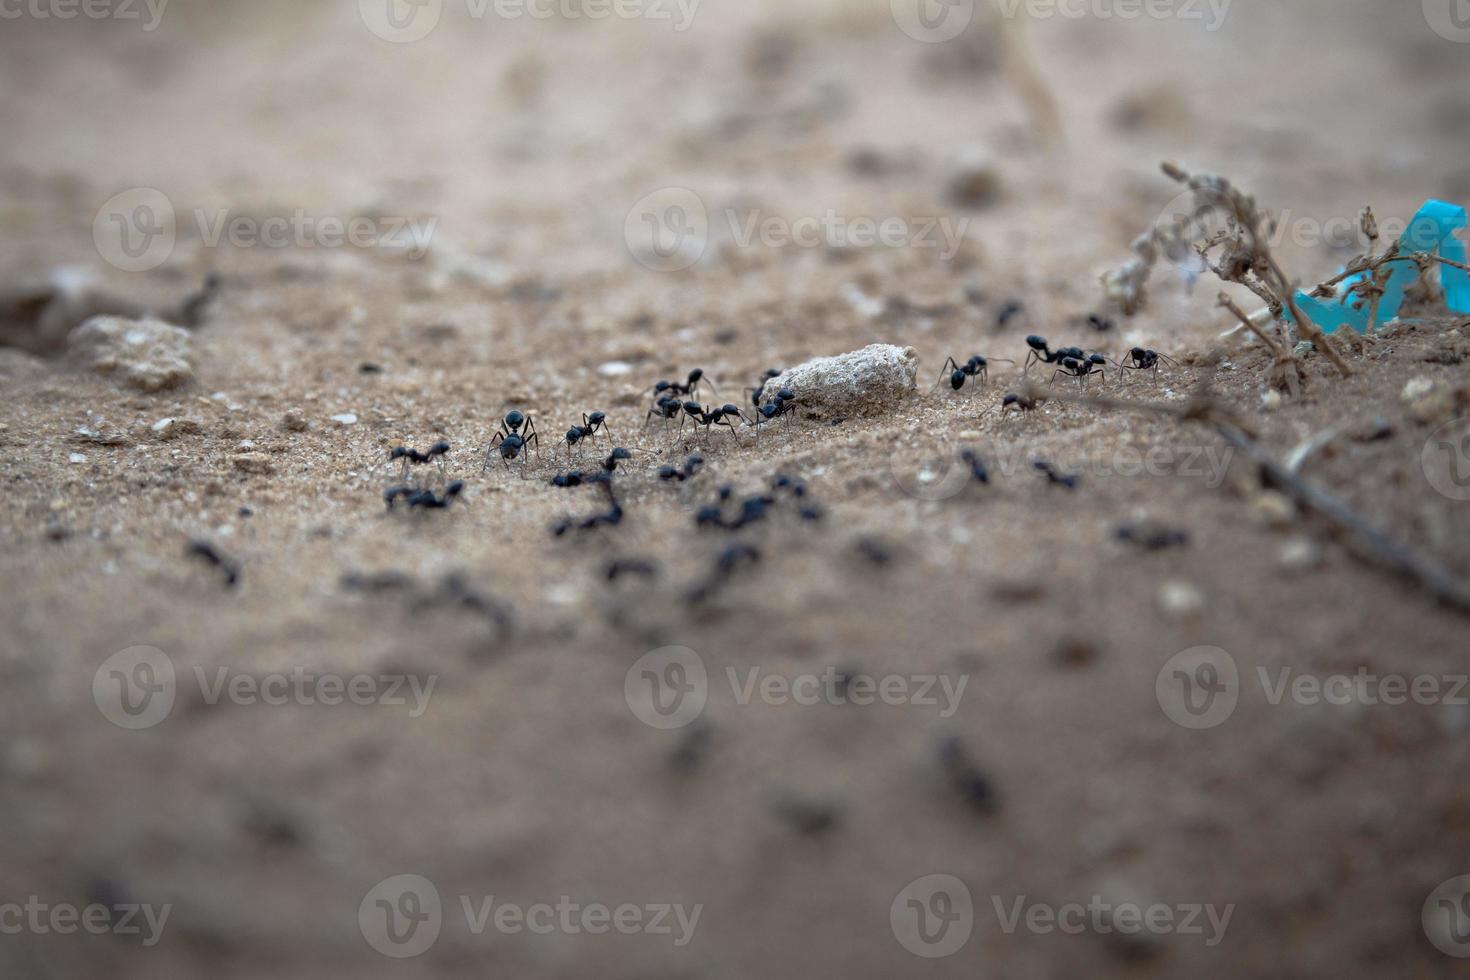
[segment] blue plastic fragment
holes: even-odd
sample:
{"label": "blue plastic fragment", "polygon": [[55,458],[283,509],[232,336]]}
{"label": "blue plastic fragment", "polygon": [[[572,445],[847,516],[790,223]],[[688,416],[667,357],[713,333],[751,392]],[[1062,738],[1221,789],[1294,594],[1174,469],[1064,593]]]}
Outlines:
{"label": "blue plastic fragment", "polygon": [[[1454,232],[1467,226],[1467,213],[1464,208],[1432,199],[1421,208],[1400,239],[1400,254],[1405,256],[1390,263],[1391,273],[1378,306],[1377,323],[1385,323],[1397,316],[1407,290],[1418,278],[1418,268],[1410,256],[1424,251],[1465,265],[1467,249],[1465,242],[1455,237]],[[1349,288],[1366,278],[1367,273],[1360,273],[1339,283],[1335,297],[1323,299],[1298,290],[1296,301],[1302,312],[1328,335],[1347,325],[1361,333],[1367,330],[1371,304],[1365,302],[1355,310],[1357,298],[1349,295]],[[1470,273],[1440,264],[1439,268],[1446,304],[1453,312],[1470,313]],[[1293,319],[1288,309],[1286,319]]]}

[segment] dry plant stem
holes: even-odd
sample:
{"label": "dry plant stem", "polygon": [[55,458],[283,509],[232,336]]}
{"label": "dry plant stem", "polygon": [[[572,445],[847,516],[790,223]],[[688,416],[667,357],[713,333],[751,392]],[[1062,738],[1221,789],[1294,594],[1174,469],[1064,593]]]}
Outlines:
{"label": "dry plant stem", "polygon": [[1045,143],[1054,146],[1063,142],[1064,134],[1057,102],[1031,56],[1022,35],[1025,21],[1013,16],[1007,16],[998,3],[995,11],[999,18],[1005,69],[1032,117],[1033,122],[1043,134]]}
{"label": "dry plant stem", "polygon": [[1228,295],[1222,292],[1219,296],[1220,305],[1224,307],[1234,315],[1254,334],[1267,346],[1278,361],[1286,360],[1290,358],[1278,344],[1263,331],[1239,306],[1232,301]]}
{"label": "dry plant stem", "polygon": [[1270,455],[1240,423],[1211,401],[1207,379],[1185,405],[1122,400],[1116,398],[1058,393],[1044,394],[1032,387],[1025,396],[1102,408],[1171,416],[1184,421],[1207,421],[1227,443],[1244,454],[1260,471],[1264,480],[1288,495],[1304,509],[1318,514],[1349,535],[1357,554],[1411,580],[1442,603],[1461,612],[1470,614],[1470,589],[1446,569],[1374,527],[1332,495],[1302,479]]}
{"label": "dry plant stem", "polygon": [[1305,315],[1296,302],[1294,290],[1275,260],[1274,256],[1267,255],[1267,259],[1274,276],[1277,280],[1284,303],[1288,307],[1299,330],[1303,331],[1314,346],[1323,352],[1343,376],[1350,376],[1353,372],[1318,326]]}

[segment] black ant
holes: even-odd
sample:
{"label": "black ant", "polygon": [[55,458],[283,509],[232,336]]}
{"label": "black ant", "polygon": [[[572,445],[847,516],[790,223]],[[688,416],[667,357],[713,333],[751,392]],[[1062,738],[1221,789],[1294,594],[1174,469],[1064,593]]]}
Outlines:
{"label": "black ant", "polygon": [[1003,415],[1013,410],[1023,413],[1034,411],[1044,399],[1030,397],[1012,392],[1005,395],[999,406],[993,406],[982,414],[981,418],[998,407]]}
{"label": "black ant", "polygon": [[766,383],[784,373],[781,369],[767,369],[754,387],[744,389],[744,393],[750,396],[752,404],[756,409],[760,409],[760,395]]}
{"label": "black ant", "polygon": [[1094,313],[1089,315],[1087,319],[1088,324],[1095,330],[1100,333],[1104,333],[1112,331],[1115,326],[1114,320]]}
{"label": "black ant", "polygon": [[1056,364],[1069,357],[1080,361],[1086,358],[1086,353],[1080,348],[1070,347],[1052,351],[1046,338],[1036,335],[1026,337],[1026,343],[1030,349],[1023,370],[1023,377],[1027,374],[1032,363]]}
{"label": "black ant", "polygon": [[738,417],[749,423],[750,421],[738,407],[730,403],[715,409],[703,409],[695,402],[685,402],[684,407],[686,418],[693,418],[696,425],[702,425],[706,431],[706,438],[712,426],[723,426],[728,428],[733,436],[738,429],[729,421],[729,417]]}
{"label": "black ant", "polygon": [[695,454],[689,456],[682,468],[671,465],[665,465],[658,470],[657,474],[660,480],[683,482],[693,477],[704,462],[703,457]]}
{"label": "black ant", "polygon": [[[505,416],[502,424],[490,444],[482,470],[487,469],[496,450],[507,465],[525,450],[535,447],[539,456],[539,439],[532,419],[518,411],[512,411]],[[520,432],[524,426],[525,433]]]}
{"label": "black ant", "polygon": [[1080,483],[1080,475],[1063,475],[1049,463],[1043,460],[1035,460],[1032,465],[1036,470],[1044,474],[1050,484],[1064,487],[1070,490],[1075,490]]}
{"label": "black ant", "polygon": [[1010,300],[997,312],[997,329],[1005,329],[1013,319],[1025,313],[1024,304],[1017,300]]}
{"label": "black ant", "polygon": [[198,558],[210,565],[220,570],[225,577],[225,583],[227,587],[234,587],[238,582],[240,568],[239,564],[223,555],[212,543],[202,539],[191,540],[186,549],[186,555]]}
{"label": "black ant", "polygon": [[1178,361],[1168,356],[1149,349],[1134,347],[1128,353],[1127,358],[1132,361],[1131,365],[1126,359],[1120,366],[1120,378],[1123,371],[1152,371],[1156,379],[1161,360],[1176,368],[1179,366]]}
{"label": "black ant", "polygon": [[410,465],[425,465],[431,462],[438,462],[441,477],[444,473],[443,458],[451,449],[450,443],[442,440],[437,442],[426,452],[420,452],[410,447],[400,446],[393,448],[389,455],[389,463],[403,460],[400,478],[403,481],[407,482]]}
{"label": "black ant", "polygon": [[965,449],[960,453],[961,460],[969,466],[975,481],[989,486],[990,478],[988,470],[977,453],[971,449]]}
{"label": "black ant", "polygon": [[411,508],[428,510],[437,509],[447,509],[465,488],[464,482],[459,480],[449,483],[442,495],[435,494],[432,490],[418,488],[410,486],[401,486],[388,489],[383,495],[388,509],[393,509],[397,500],[402,497]]}
{"label": "black ant", "polygon": [[[569,518],[556,522],[551,528],[551,533],[558,537],[565,535],[570,529],[591,530],[604,526],[616,526],[622,522],[624,512],[614,492],[610,468],[594,479],[604,487],[609,503],[609,510],[580,520]],[[626,449],[615,449],[614,454],[621,453],[625,454],[621,459],[632,458]],[[609,463],[615,465],[616,459],[610,456]]]}
{"label": "black ant", "polygon": [[754,423],[756,425],[767,423],[781,416],[795,411],[794,401],[796,394],[791,388],[781,388],[777,392],[773,400],[759,407]]}
{"label": "black ant", "polygon": [[1060,373],[1077,379],[1079,386],[1084,384],[1087,379],[1092,376],[1094,371],[1106,382],[1106,366],[1109,362],[1104,355],[1095,353],[1084,358],[1069,356],[1062,358],[1060,366],[1053,374],[1053,382]]}
{"label": "black ant", "polygon": [[947,376],[952,389],[959,392],[972,377],[981,385],[988,385],[988,364],[991,359],[1014,365],[1012,360],[996,358],[989,359],[977,353],[961,366],[953,357],[947,358],[939,380],[934,387],[938,388],[944,382]]}
{"label": "black ant", "polygon": [[692,603],[701,602],[726,581],[743,565],[759,563],[762,556],[760,550],[751,545],[742,543],[737,543],[728,546],[716,557],[712,571],[706,582],[691,589],[686,595],[687,600]]}
{"label": "black ant", "polygon": [[666,423],[679,416],[685,409],[684,403],[678,398],[666,395],[658,399],[654,407],[649,410],[646,416],[644,425],[646,429],[649,421],[654,418],[660,418]]}
{"label": "black ant", "polygon": [[697,368],[687,374],[686,382],[682,384],[665,380],[660,380],[649,390],[656,395],[667,393],[682,397],[692,396],[702,382],[709,384],[711,388],[717,390],[712,382],[706,379],[703,369]]}
{"label": "black ant", "polygon": [[581,425],[571,427],[567,432],[564,439],[569,455],[573,447],[582,440],[590,438],[600,430],[611,441],[610,432],[606,425],[606,416],[604,412],[598,411],[590,414],[583,413],[583,421]]}
{"label": "black ant", "polygon": [[605,574],[607,581],[614,582],[625,576],[636,576],[648,579],[658,578],[659,572],[659,566],[651,560],[635,558],[621,558],[612,561],[607,566]]}

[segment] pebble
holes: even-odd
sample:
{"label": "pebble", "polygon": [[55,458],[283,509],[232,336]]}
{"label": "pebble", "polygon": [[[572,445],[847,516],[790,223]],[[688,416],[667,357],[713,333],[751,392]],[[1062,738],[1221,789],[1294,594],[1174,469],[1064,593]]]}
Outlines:
{"label": "pebble", "polygon": [[1158,593],[1158,604],[1161,612],[1169,618],[1180,619],[1196,616],[1203,610],[1205,603],[1205,596],[1196,586],[1181,580],[1169,580],[1162,584]]}
{"label": "pebble", "polygon": [[1280,551],[1279,564],[1283,571],[1294,574],[1301,574],[1315,569],[1321,565],[1324,557],[1322,550],[1316,542],[1307,537],[1296,537],[1287,541]]}
{"label": "pebble", "polygon": [[115,316],[97,316],[89,319],[71,331],[67,343],[70,354],[99,374],[111,377],[140,390],[154,392],[183,385],[193,380],[193,368],[190,359],[191,340],[188,331],[154,318],[136,320]]}
{"label": "pebble", "polygon": [[197,434],[202,431],[202,427],[198,421],[186,418],[175,418],[171,417],[159,420],[150,427],[152,432],[161,440],[168,441],[184,435]]}
{"label": "pebble", "polygon": [[632,365],[625,361],[609,361],[600,365],[597,369],[599,375],[610,378],[624,376],[632,372]]}
{"label": "pebble", "polygon": [[1252,518],[1262,526],[1277,529],[1290,527],[1296,519],[1296,507],[1292,500],[1280,492],[1269,490],[1264,490],[1253,494],[1248,505]]}
{"label": "pebble", "polygon": [[358,416],[354,413],[349,412],[335,415],[331,417],[331,420],[343,426],[348,426],[355,425],[358,421]]}
{"label": "pebble", "polygon": [[268,454],[261,452],[244,452],[236,455],[231,459],[235,468],[248,473],[267,474],[273,472],[273,465]]}
{"label": "pebble", "polygon": [[74,452],[69,455],[69,461],[74,464],[79,464],[85,462],[86,458],[83,454]]}
{"label": "pebble", "polygon": [[817,358],[797,366],[766,382],[761,394],[763,400],[771,398],[780,388],[791,388],[796,394],[796,404],[812,416],[828,417],[878,413],[889,409],[914,391],[918,364],[915,348],[875,343],[860,350],[837,356]]}
{"label": "pebble", "polygon": [[287,431],[294,432],[306,431],[310,425],[300,410],[290,409],[283,414],[280,421],[281,427]]}

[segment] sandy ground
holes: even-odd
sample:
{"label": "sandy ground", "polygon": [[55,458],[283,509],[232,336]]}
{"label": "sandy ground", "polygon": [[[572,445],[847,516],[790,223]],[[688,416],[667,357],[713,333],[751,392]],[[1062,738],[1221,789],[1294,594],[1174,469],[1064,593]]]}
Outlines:
{"label": "sandy ground", "polygon": [[[1027,332],[1116,354],[1141,343],[1185,362],[1109,386],[1124,397],[1182,403],[1225,327],[1213,286],[1159,273],[1149,311],[1098,334],[1098,279],[1176,193],[1156,167],[1166,157],[1225,172],[1304,225],[1410,215],[1424,198],[1469,199],[1470,48],[1430,31],[1417,3],[1236,1],[1219,31],[1192,20],[1038,19],[1026,40],[1060,107],[1066,142],[1053,148],[1006,76],[986,21],[944,45],[911,40],[880,1],[702,5],[687,32],[652,22],[471,19],[454,3],[424,41],[392,45],[370,34],[352,3],[175,4],[152,32],[131,21],[9,19],[0,25],[0,279],[12,292],[64,269],[113,305],[169,312],[213,273],[220,284],[193,327],[193,382],[148,394],[85,371],[28,312],[10,317],[0,355],[0,617],[0,962],[12,977],[321,977],[1457,976],[1464,968],[1434,945],[1420,911],[1440,883],[1470,872],[1470,710],[1445,696],[1428,705],[1272,703],[1259,675],[1454,677],[1463,670],[1464,618],[1350,553],[1317,518],[1277,511],[1213,434],[1161,418],[1052,403],[1024,417],[991,411],[1018,371],[995,363],[989,388],[929,392],[946,355],[1021,359]],[[1469,577],[1470,510],[1432,487],[1420,458],[1435,426],[1415,418],[1400,394],[1414,380],[1463,385],[1464,317],[1395,326],[1341,377],[1313,355],[1304,398],[1268,406],[1263,351],[1234,341],[1213,384],[1278,456],[1330,426],[1344,431],[1302,471],[1412,547]],[[649,384],[703,367],[731,402],[764,370],[880,341],[916,348],[920,390],[876,416],[816,421],[798,412],[763,431],[680,436],[643,424]],[[434,220],[430,250],[209,244],[207,230],[222,208],[232,215]],[[833,211],[847,218],[969,221],[958,249],[741,244],[748,216],[789,222]],[[559,434],[597,408],[635,458],[618,471],[621,525],[554,539],[549,525],[605,507],[598,489],[549,486],[566,461]],[[427,705],[248,704],[199,683],[293,673],[433,682]],[[163,193],[178,215],[177,243],[157,269],[131,273],[109,265],[92,227],[104,201],[139,186]],[[661,273],[635,261],[624,229],[645,194],[691,189],[710,214],[709,246],[689,269]],[[830,668],[853,677],[964,680],[958,701],[803,704],[741,693],[736,678],[820,676]],[[494,904],[700,908],[693,931],[477,928],[463,911]],[[1076,934],[1003,922],[1016,902],[1056,910],[1070,903],[1231,909],[1228,927],[1121,938],[1104,917]],[[1226,650],[1240,673],[1234,714],[1209,729],[1174,724],[1155,685],[1177,654],[1203,645]],[[694,651],[707,672],[707,704],[688,727],[665,731],[640,721],[640,657],[671,645]],[[156,725],[131,731],[108,721],[106,660],[139,645],[160,650],[174,670],[174,707]],[[464,496],[444,512],[384,511],[387,448],[443,440]],[[790,502],[741,532],[696,531],[693,515],[724,483],[753,494],[779,473],[803,478],[822,519],[803,522]],[[412,959],[381,956],[381,897],[400,913],[403,874],[423,876],[441,898],[437,940]],[[908,898],[941,913],[917,880],[939,873],[974,905],[962,948],[916,942]],[[116,936],[8,926],[4,904],[108,905]],[[481,472],[486,443],[510,409],[533,413],[545,441],[528,463]],[[1356,250],[1289,233],[1280,255],[1304,281],[1328,275]],[[992,159],[1000,188],[973,210],[948,193],[956,165],[974,147]],[[1117,527],[1147,520],[1189,532],[1188,544],[1151,553],[1117,541]],[[761,554],[695,603],[687,597],[734,541]],[[156,945],[117,927],[127,904],[171,908]],[[992,485],[954,488],[944,470],[968,446],[991,462]],[[240,564],[237,583],[183,552],[198,538]],[[694,450],[707,466],[685,484],[654,475]],[[1032,457],[1083,477],[1077,490],[1046,485]],[[606,579],[616,559],[647,560],[659,574]]]}

